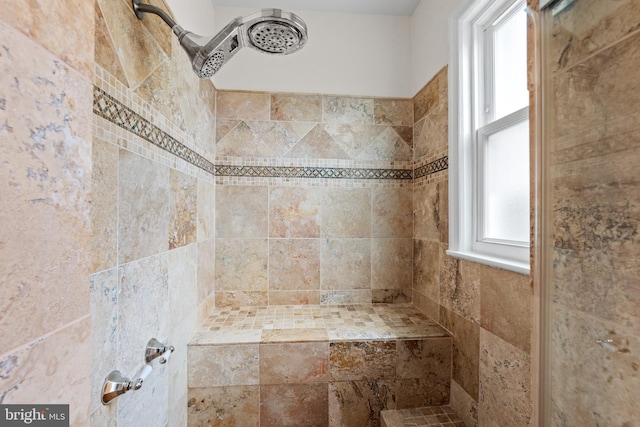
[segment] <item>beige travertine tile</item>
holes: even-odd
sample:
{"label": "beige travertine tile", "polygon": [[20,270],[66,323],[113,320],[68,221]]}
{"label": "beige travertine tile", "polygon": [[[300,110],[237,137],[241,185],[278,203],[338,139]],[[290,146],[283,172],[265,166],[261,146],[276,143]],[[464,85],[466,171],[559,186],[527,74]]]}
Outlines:
{"label": "beige travertine tile", "polygon": [[[610,48],[600,52],[577,65],[557,73],[553,79],[553,96],[552,100],[553,116],[553,137],[556,149],[564,149],[637,131],[636,123],[640,120],[640,95],[636,89],[640,83],[640,78],[637,72],[637,59],[640,54],[640,33],[637,32]],[[614,167],[601,170],[593,169],[593,172],[607,172]],[[597,162],[602,159],[593,159]]]}
{"label": "beige travertine tile", "polygon": [[70,407],[70,425],[88,425],[89,421],[91,370],[91,347],[92,343],[90,318],[87,316],[69,325],[42,339],[32,342],[13,353],[6,353],[0,361],[4,373],[0,379],[0,392],[3,397],[3,404],[21,404],[32,401],[39,396],[46,396],[48,404],[69,404],[69,397],[73,396],[73,401]]}
{"label": "beige travertine tile", "polygon": [[168,250],[169,246],[167,237],[169,233],[169,168],[125,150],[120,150],[118,168],[119,192],[118,217],[118,257],[119,263],[125,263]]}
{"label": "beige travertine tile", "polygon": [[337,290],[370,289],[371,285],[371,244],[370,239],[322,239],[320,257],[320,273],[321,289],[326,290]]}
{"label": "beige travertine tile", "polygon": [[98,4],[101,9],[113,43],[114,47],[127,80],[128,87],[135,88],[151,74],[167,57],[163,50],[141,22],[137,19],[130,6],[124,1],[116,1],[98,0]]}
{"label": "beige travertine tile", "polygon": [[554,230],[554,247],[581,252],[594,251],[605,251],[609,256],[631,258],[640,258],[638,230],[640,226],[640,205],[637,201],[640,194],[636,169],[637,161],[640,157],[640,149],[634,149],[582,161],[578,161],[555,168],[554,187],[554,218],[556,226]]}
{"label": "beige travertine tile", "polygon": [[322,195],[322,189],[310,187],[305,188],[295,187],[271,187],[269,193],[269,237],[275,237],[298,238],[307,238],[320,237],[320,215]]}
{"label": "beige travertine tile", "polygon": [[[88,79],[92,79],[93,74],[94,50],[94,14],[93,3],[77,0],[52,3],[40,0],[32,1],[21,0],[15,1],[3,0],[0,5],[0,19],[31,38],[50,52],[80,72]],[[51,25],[52,22],[60,23],[64,21],[65,25]],[[76,19],[68,19],[72,16]]]}
{"label": "beige travertine tile", "polygon": [[211,387],[203,388],[189,388],[188,401],[188,427],[207,427],[211,426],[222,427],[234,427],[239,426],[258,427],[260,419],[260,387],[256,385],[248,386]]}
{"label": "beige travertine tile", "polygon": [[170,170],[169,213],[169,231],[168,235],[169,243],[169,249],[189,245],[196,242],[197,237],[198,211],[197,197],[198,193],[197,179],[173,169]]}
{"label": "beige travertine tile", "polygon": [[563,69],[576,63],[593,53],[621,39],[638,28],[640,24],[640,5],[633,0],[611,1],[601,1],[587,0],[575,5],[569,13],[561,13],[552,18],[551,56],[550,63],[554,65],[554,70]]}
{"label": "beige travertine tile", "polygon": [[320,304],[327,305],[354,304],[369,304],[373,302],[372,291],[371,289],[352,289],[350,290],[320,290],[320,297],[321,299]]}
{"label": "beige travertine tile", "polygon": [[197,207],[198,211],[197,215],[198,219],[197,226],[197,241],[200,242],[206,240],[215,238],[215,200],[215,185],[199,178],[197,185]]}
{"label": "beige travertine tile", "polygon": [[342,381],[329,383],[329,426],[380,426],[380,411],[395,408],[395,389],[393,381],[387,380],[370,380],[366,381]]}
{"label": "beige travertine tile", "polygon": [[269,291],[215,291],[215,306],[261,306],[269,304]]}
{"label": "beige travertine tile", "polygon": [[391,304],[406,303],[411,303],[411,294],[410,289],[372,289],[371,293],[372,295],[371,299],[373,303],[387,303]]}
{"label": "beige travertine tile", "polygon": [[412,294],[412,302],[415,306],[417,308],[431,319],[438,322],[439,317],[439,313],[440,307],[438,303],[427,297],[415,290],[414,290]]}
{"label": "beige travertine tile", "polygon": [[114,402],[113,404],[107,406],[101,405],[91,414],[90,423],[91,426],[102,427],[117,427],[117,403]]}
{"label": "beige travertine tile", "polygon": [[480,264],[464,260],[458,260],[443,254],[440,269],[440,304],[459,315],[476,323],[480,324],[480,311],[481,271]]}
{"label": "beige travertine tile", "polygon": [[413,142],[414,152],[414,160],[418,160],[426,156],[428,156],[447,148],[448,144],[448,106],[444,103],[437,107],[423,118],[420,122],[416,123],[414,127],[414,138]]}
{"label": "beige travertine tile", "polygon": [[[141,20],[141,24],[145,26],[149,33],[162,48],[167,55],[170,56],[172,52],[171,48],[172,44],[173,33],[163,20],[156,16],[151,15],[147,15],[146,18]],[[149,0],[144,3],[150,4],[159,8],[169,14],[174,20],[176,19],[171,10],[166,4],[164,0]],[[132,6],[130,2],[128,2],[130,7]]]}
{"label": "beige travertine tile", "polygon": [[254,132],[244,121],[241,121],[223,137],[217,141],[215,151],[217,158],[228,157],[276,157],[276,153],[261,139],[259,135]]}
{"label": "beige travertine tile", "polygon": [[101,406],[101,392],[104,379],[110,371],[117,368],[117,359],[118,337],[117,331],[118,321],[118,269],[115,268],[91,275],[90,280],[91,337],[91,348],[95,355],[91,359],[92,363],[91,370],[91,411],[94,411]]}
{"label": "beige travertine tile", "polygon": [[274,343],[285,342],[289,343],[294,342],[305,342],[305,343],[313,341],[326,343],[328,340],[328,335],[325,328],[298,328],[294,329],[280,329],[262,330],[261,342],[266,343]]}
{"label": "beige travertine tile", "polygon": [[350,159],[349,155],[332,137],[324,128],[323,124],[317,124],[286,153],[282,157],[289,158],[320,159]]}
{"label": "beige travertine tile", "polygon": [[440,306],[440,324],[453,335],[453,361],[452,380],[457,382],[474,400],[478,398],[479,388],[479,377],[480,327],[476,324]]}
{"label": "beige travertine tile", "polygon": [[414,144],[414,126],[392,126],[392,127],[399,137],[413,150]]}
{"label": "beige travertine tile", "polygon": [[444,250],[441,244],[420,239],[414,239],[413,260],[413,289],[433,301],[440,301],[440,273],[441,257]]}
{"label": "beige travertine tile", "polygon": [[410,290],[412,287],[412,263],[413,241],[408,239],[372,239],[371,244],[371,254],[372,274],[371,283],[372,289],[397,289]]}
{"label": "beige travertine tile", "polygon": [[260,138],[261,142],[270,148],[273,157],[282,157],[292,149],[298,142],[302,138],[314,127],[315,123],[303,122],[280,122],[258,121],[247,121],[246,125],[254,134]]}
{"label": "beige travertine tile", "polygon": [[448,337],[444,338],[433,338],[417,340],[398,340],[396,350],[397,354],[396,371],[396,377],[404,379],[414,378],[435,379],[439,382],[445,382],[450,381],[452,362],[452,339]]}
{"label": "beige travertine tile", "polygon": [[532,426],[532,402],[530,393],[531,385],[531,362],[530,355],[519,350],[481,327],[480,332],[480,391],[478,403],[478,425],[489,426],[511,426],[515,427]]}
{"label": "beige travertine tile", "polygon": [[198,86],[200,97],[207,107],[210,113],[215,117],[216,115],[216,94],[217,92],[214,85],[212,81],[208,79],[198,79]]}
{"label": "beige travertine tile", "polygon": [[638,285],[638,273],[640,269],[640,259],[614,256],[609,253],[598,250],[591,250],[582,252],[557,248],[554,252],[554,264],[555,268],[553,278],[555,284],[553,292],[555,301],[571,308],[594,315],[601,319],[612,321],[621,326],[637,329],[640,325],[640,314],[638,310],[640,303],[640,289]]}
{"label": "beige travertine tile", "polygon": [[167,424],[168,418],[168,383],[167,366],[157,366],[149,377],[145,381],[145,386],[135,393],[128,393],[118,397],[118,404],[117,425],[133,425],[143,427],[153,427]]}
{"label": "beige travertine tile", "polygon": [[380,161],[411,161],[413,157],[412,147],[404,141],[392,127],[388,127],[383,127],[377,137],[370,142],[356,157],[357,160]]}
{"label": "beige travertine tile", "polygon": [[277,291],[288,290],[300,290],[307,291],[320,289],[320,241],[316,239],[269,239],[269,289]]}
{"label": "beige travertine tile", "polygon": [[245,344],[221,345],[211,346],[188,346],[188,361],[189,367],[188,382],[189,388],[247,385],[258,385],[260,379],[259,344]]}
{"label": "beige travertine tile", "polygon": [[371,236],[371,189],[366,188],[356,189],[331,188],[323,190],[321,216],[321,233],[322,237],[349,238],[366,238]]}
{"label": "beige travertine tile", "polygon": [[451,381],[451,407],[455,412],[464,422],[467,427],[478,427],[478,403],[469,396],[463,388],[454,381]]}
{"label": "beige travertine tile", "polygon": [[91,216],[91,225],[93,232],[92,256],[93,260],[92,271],[96,272],[117,266],[117,235],[118,183],[118,148],[98,138],[94,138],[92,148],[92,161],[91,194],[92,203]]}
{"label": "beige travertine tile", "polygon": [[106,70],[120,82],[126,85],[127,81],[119,59],[113,45],[111,37],[98,2],[95,2],[95,63]]}
{"label": "beige travertine tile", "polygon": [[217,91],[217,118],[222,119],[253,120],[270,120],[270,95],[262,93],[241,92]]}
{"label": "beige travertine tile", "polygon": [[357,98],[330,96],[325,96],[323,99],[323,122],[349,123],[370,124],[374,124],[374,100],[370,98]]}
{"label": "beige travertine tile", "polygon": [[216,137],[215,139],[216,143],[223,139],[227,135],[237,126],[241,123],[245,123],[240,120],[229,120],[217,118],[216,123]]}
{"label": "beige travertine tile", "polygon": [[216,186],[216,237],[221,238],[243,237],[264,238],[268,237],[268,188],[264,186]]}
{"label": "beige travertine tile", "polygon": [[363,380],[371,378],[376,378],[380,379],[387,378],[395,378],[396,374],[396,341],[390,340],[384,341],[331,342],[329,348],[329,373],[331,381],[344,381]]}
{"label": "beige travertine tile", "polygon": [[216,239],[215,256],[215,292],[230,291],[253,291],[264,292],[268,290],[268,259],[269,251],[267,239]]}
{"label": "beige travertine tile", "polygon": [[[188,89],[186,94],[178,93],[177,86],[180,85],[175,77],[180,71],[173,62],[168,58],[163,58],[156,68],[150,71],[135,88],[135,94],[147,102],[165,117],[169,118],[182,129],[186,130],[189,126],[186,121],[187,118],[181,109],[180,98],[192,93]],[[189,124],[194,124],[193,119],[191,119]],[[164,90],[157,90],[161,86]]]}
{"label": "beige travertine tile", "polygon": [[329,348],[328,341],[323,342],[264,344],[260,344],[260,384],[290,384],[328,382],[328,362]]}
{"label": "beige travertine tile", "polygon": [[530,286],[530,279],[529,275],[524,275],[486,266],[481,266],[481,279],[480,296],[481,308],[480,323],[483,328],[496,335],[528,354],[531,348],[532,319],[532,292]]}
{"label": "beige travertine tile", "polygon": [[[0,299],[3,303],[0,309],[0,346],[4,353],[30,342],[89,313],[89,295],[88,278],[92,270],[91,208],[90,199],[92,167],[91,130],[92,117],[90,81],[26,36],[0,22],[0,38],[2,45],[0,60],[0,85],[2,89],[0,115],[0,156],[4,165],[0,170],[0,180],[3,184],[0,222],[4,230],[0,250]],[[3,3],[1,15],[28,7],[23,2]],[[51,15],[54,16],[69,5],[52,5]],[[26,9],[25,16],[16,19],[33,18],[31,11]],[[88,16],[93,18],[93,10],[89,7]],[[82,11],[87,5],[80,5]]]}
{"label": "beige travertine tile", "polygon": [[272,290],[269,291],[269,296],[268,300],[270,305],[297,305],[320,304],[321,298],[320,290]]}
{"label": "beige travertine tile", "polygon": [[377,187],[372,189],[372,237],[399,238],[408,238],[412,237],[413,231],[413,191],[412,187],[391,188]]}
{"label": "beige travertine tile", "polygon": [[368,124],[348,123],[322,123],[321,127],[342,150],[347,153],[350,158],[355,159],[374,141],[386,127]]}
{"label": "beige travertine tile", "polygon": [[216,242],[214,238],[197,243],[197,299],[198,305],[203,303],[206,299],[214,294],[215,290],[215,246]]}
{"label": "beige travertine tile", "polygon": [[198,325],[198,313],[193,308],[182,321],[170,327],[167,337],[167,343],[174,346],[176,350],[171,354],[170,362],[166,367],[168,377],[167,396],[167,410],[168,426],[172,425],[183,426],[187,425],[188,409],[188,367],[187,350],[189,341]]}
{"label": "beige travertine tile", "polygon": [[280,94],[271,94],[271,112],[270,116],[271,120],[300,122],[304,121],[309,122],[322,122],[322,97],[318,95],[302,95]]}
{"label": "beige travertine tile", "polygon": [[161,254],[134,261],[119,267],[118,274],[119,287],[118,292],[118,369],[124,372],[134,372],[139,369],[143,360],[140,356],[145,354],[146,345],[150,338],[155,337],[162,340],[167,336],[169,326],[168,253]]}
{"label": "beige travertine tile", "polygon": [[418,122],[427,114],[439,105],[441,101],[440,96],[440,81],[442,74],[446,74],[447,68],[446,66],[437,73],[416,95],[413,99],[414,109],[413,117],[414,123]]}
{"label": "beige travertine tile", "polygon": [[446,241],[446,233],[448,233],[448,221],[446,217],[448,215],[447,181],[432,183],[422,186],[414,188],[414,237],[416,238],[442,242]]}
{"label": "beige travertine tile", "polygon": [[173,250],[168,253],[168,310],[169,315],[168,320],[171,329],[175,328],[187,318],[198,304],[198,295],[197,278],[198,270],[197,255],[198,245],[193,244]]}
{"label": "beige travertine tile", "polygon": [[328,384],[322,383],[320,384],[301,384],[267,385],[260,386],[260,425],[274,425],[285,427],[315,426],[319,427],[328,425]]}
{"label": "beige travertine tile", "polygon": [[395,383],[396,395],[396,408],[400,409],[409,408],[414,408],[424,406],[437,406],[447,404],[450,398],[450,378],[443,381],[437,378],[415,378],[413,379],[396,379]]}
{"label": "beige travertine tile", "polygon": [[379,98],[374,100],[374,120],[376,124],[382,125],[405,126],[413,126],[413,101],[408,99],[383,99]]}
{"label": "beige travertine tile", "polygon": [[[640,377],[637,370],[640,365],[640,338],[633,334],[633,330],[624,330],[608,322],[603,322],[592,316],[568,309],[557,304],[552,304],[552,315],[555,320],[552,338],[553,354],[551,358],[551,372],[560,373],[551,378],[552,421],[559,424],[569,421],[578,425],[633,425],[640,417],[640,409],[635,398],[640,390]],[[519,392],[513,405],[519,410],[512,416],[528,414],[523,402],[527,396]],[[595,343],[598,339],[602,340],[611,339],[613,346],[619,351],[609,351]],[[509,382],[512,389],[521,384],[528,385],[525,378],[518,376]],[[527,367],[525,357],[521,356],[523,367]]]}

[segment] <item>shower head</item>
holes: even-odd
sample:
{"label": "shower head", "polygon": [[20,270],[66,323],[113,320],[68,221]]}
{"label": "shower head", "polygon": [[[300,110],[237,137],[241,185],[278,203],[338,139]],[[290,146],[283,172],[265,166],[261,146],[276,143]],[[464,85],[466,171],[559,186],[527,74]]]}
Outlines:
{"label": "shower head", "polygon": [[185,30],[180,26],[164,11],[152,5],[141,3],[141,0],[132,0],[134,12],[139,19],[143,19],[145,13],[152,13],[161,17],[171,28],[191,61],[194,72],[202,79],[211,77],[243,47],[248,46],[267,54],[284,55],[292,53],[303,47],[307,40],[307,27],[303,20],[296,15],[279,9],[265,9],[247,16],[234,19],[217,34],[212,37],[202,37]]}

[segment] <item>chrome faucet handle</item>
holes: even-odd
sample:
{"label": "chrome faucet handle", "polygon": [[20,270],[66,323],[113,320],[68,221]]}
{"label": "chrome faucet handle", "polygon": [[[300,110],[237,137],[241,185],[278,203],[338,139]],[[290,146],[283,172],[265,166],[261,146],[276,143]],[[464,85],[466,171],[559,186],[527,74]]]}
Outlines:
{"label": "chrome faucet handle", "polygon": [[125,393],[135,387],[134,386],[131,381],[118,370],[113,370],[106,378],[103,384],[102,400],[102,404],[106,405],[110,403],[118,396]]}
{"label": "chrome faucet handle", "polygon": [[152,338],[147,344],[145,355],[145,362],[148,364],[168,351],[171,351],[169,346],[165,345],[155,338]]}

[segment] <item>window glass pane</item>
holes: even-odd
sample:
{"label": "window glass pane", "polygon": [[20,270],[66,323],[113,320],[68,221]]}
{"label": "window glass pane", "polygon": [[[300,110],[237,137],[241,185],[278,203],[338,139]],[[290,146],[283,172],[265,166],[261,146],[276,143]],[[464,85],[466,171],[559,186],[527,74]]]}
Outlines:
{"label": "window glass pane", "polygon": [[527,18],[525,10],[521,9],[506,19],[499,22],[494,31],[494,67],[494,79],[495,95],[494,104],[495,120],[503,117],[528,105],[529,95],[527,88]]}
{"label": "window glass pane", "polygon": [[530,216],[529,209],[529,121],[525,120],[500,130],[488,136],[485,141],[484,206],[484,238],[524,242],[530,242],[529,231]]}

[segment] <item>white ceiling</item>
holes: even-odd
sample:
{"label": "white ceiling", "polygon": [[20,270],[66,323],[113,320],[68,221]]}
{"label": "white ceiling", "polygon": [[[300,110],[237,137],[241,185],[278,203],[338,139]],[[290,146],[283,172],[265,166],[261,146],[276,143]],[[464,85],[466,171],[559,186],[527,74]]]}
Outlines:
{"label": "white ceiling", "polygon": [[272,7],[292,11],[297,11],[306,10],[324,12],[382,15],[412,16],[420,0],[211,0],[214,7],[234,7],[259,9]]}

